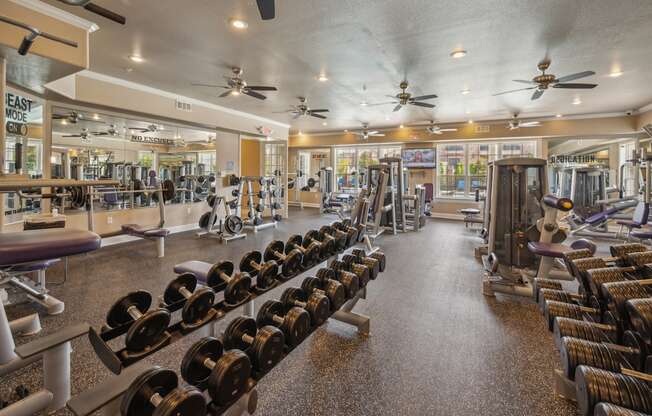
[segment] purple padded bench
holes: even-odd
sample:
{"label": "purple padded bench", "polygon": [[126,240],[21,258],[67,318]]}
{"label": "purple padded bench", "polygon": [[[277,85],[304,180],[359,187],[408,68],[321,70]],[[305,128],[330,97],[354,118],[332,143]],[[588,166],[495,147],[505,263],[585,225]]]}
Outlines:
{"label": "purple padded bench", "polygon": [[168,229],[157,227],[159,226],[142,226],[135,224],[126,224],[121,227],[123,233],[129,235],[145,239],[155,240],[157,243],[157,256],[160,258],[164,257],[164,240],[170,233]]}
{"label": "purple padded bench", "polygon": [[[30,297],[47,308],[48,314],[57,314],[63,312],[64,306],[62,302],[47,295],[45,284],[45,271],[50,267],[58,262],[60,258],[92,251],[100,248],[101,241],[100,236],[90,231],[69,229],[44,229],[42,230],[30,230],[18,232],[0,233],[0,279],[28,293]],[[27,278],[24,274],[37,272],[37,281]]]}
{"label": "purple padded bench", "polygon": [[178,274],[189,273],[194,274],[199,281],[205,284],[207,281],[207,277],[213,265],[213,264],[201,261],[191,260],[178,264],[174,266],[174,272]]}

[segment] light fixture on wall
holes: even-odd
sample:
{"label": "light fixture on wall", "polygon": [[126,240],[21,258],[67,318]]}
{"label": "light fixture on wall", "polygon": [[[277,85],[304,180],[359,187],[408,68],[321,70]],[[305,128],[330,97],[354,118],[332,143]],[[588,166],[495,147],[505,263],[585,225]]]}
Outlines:
{"label": "light fixture on wall", "polygon": [[582,102],[580,98],[578,97],[579,98],[575,98],[572,103],[574,105],[578,105],[582,104]]}
{"label": "light fixture on wall", "polygon": [[78,47],[78,43],[64,39],[46,32],[42,32],[38,29],[34,27],[0,15],[0,21],[27,30],[29,33],[25,35],[18,49],[18,54],[23,56],[27,54],[35,40],[39,37],[43,37],[52,41],[76,48]]}

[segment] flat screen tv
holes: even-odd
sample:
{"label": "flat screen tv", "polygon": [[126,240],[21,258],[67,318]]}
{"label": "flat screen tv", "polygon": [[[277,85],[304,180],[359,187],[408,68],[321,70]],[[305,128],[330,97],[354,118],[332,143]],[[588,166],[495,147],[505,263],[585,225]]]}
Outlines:
{"label": "flat screen tv", "polygon": [[402,152],[402,156],[404,167],[409,168],[436,168],[435,153],[435,148],[422,148],[420,149],[404,149]]}

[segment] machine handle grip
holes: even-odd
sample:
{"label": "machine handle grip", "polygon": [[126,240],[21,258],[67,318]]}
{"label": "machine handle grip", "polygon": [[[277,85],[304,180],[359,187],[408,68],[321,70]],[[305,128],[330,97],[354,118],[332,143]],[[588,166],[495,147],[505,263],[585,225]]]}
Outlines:
{"label": "machine handle grip", "polygon": [[570,211],[573,207],[573,201],[567,198],[561,198],[550,194],[543,197],[543,203],[551,207],[565,212]]}

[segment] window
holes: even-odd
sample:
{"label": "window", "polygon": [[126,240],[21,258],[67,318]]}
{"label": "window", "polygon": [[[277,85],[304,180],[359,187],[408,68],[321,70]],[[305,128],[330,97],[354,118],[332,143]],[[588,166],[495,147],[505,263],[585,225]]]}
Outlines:
{"label": "window", "polygon": [[200,173],[204,174],[214,173],[216,165],[216,151],[209,151],[207,152],[198,152],[198,165],[203,165],[203,171]]}
{"label": "window", "polygon": [[283,173],[284,168],[285,144],[278,144],[266,143],[265,146],[264,163],[264,167],[263,176],[277,176]]}
{"label": "window", "polygon": [[357,188],[365,184],[360,180],[361,176],[367,174],[367,167],[373,165],[378,164],[380,159],[388,157],[401,157],[401,146],[360,146],[356,147],[337,148],[335,152],[335,171],[337,190],[343,190],[347,188]]}
{"label": "window", "polygon": [[476,191],[486,189],[487,169],[489,162],[503,158],[512,157],[534,157],[536,146],[536,142],[525,142],[523,143],[481,143],[459,144],[447,144],[437,145],[437,196],[445,198],[472,198]]}
{"label": "window", "polygon": [[622,187],[623,195],[626,196],[632,196],[636,195],[638,191],[638,187],[635,182],[637,166],[627,162],[632,159],[635,149],[635,143],[633,142],[621,144],[619,148],[619,165],[624,166],[622,170],[622,175],[620,187]]}

